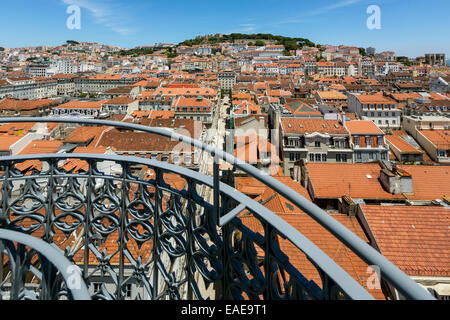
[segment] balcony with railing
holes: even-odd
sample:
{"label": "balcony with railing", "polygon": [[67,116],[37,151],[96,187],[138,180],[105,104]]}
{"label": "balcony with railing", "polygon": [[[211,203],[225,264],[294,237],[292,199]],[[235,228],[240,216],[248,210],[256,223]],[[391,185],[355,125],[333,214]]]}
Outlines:
{"label": "balcony with railing", "polygon": [[[367,290],[305,236],[262,204],[246,196],[221,180],[219,160],[225,161],[271,188],[301,209],[369,265],[380,267],[382,278],[408,299],[434,299],[431,295],[369,245],[321,209],[279,181],[238,159],[201,142],[162,128],[154,128],[130,123],[83,119],[39,118],[2,118],[0,123],[23,122],[57,122],[113,126],[117,128],[154,133],[186,143],[202,150],[214,158],[213,177],[186,168],[157,160],[126,156],[91,154],[55,154],[10,156],[0,157],[1,174],[0,233],[0,299],[148,299],[157,300],[180,299],[194,300],[209,299],[303,299],[374,299]],[[281,249],[280,238],[289,243],[309,260],[320,275],[321,284],[308,280]],[[252,228],[240,218],[243,211],[255,218],[258,228]],[[137,166],[147,167],[146,175],[137,175],[132,169]],[[210,199],[202,196],[204,188],[210,189],[213,195]]]}

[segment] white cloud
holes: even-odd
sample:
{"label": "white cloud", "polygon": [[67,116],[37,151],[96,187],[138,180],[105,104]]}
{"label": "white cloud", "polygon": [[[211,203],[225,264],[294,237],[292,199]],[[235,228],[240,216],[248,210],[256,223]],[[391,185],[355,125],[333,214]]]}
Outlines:
{"label": "white cloud", "polygon": [[361,0],[343,0],[330,5],[313,10],[309,12],[305,13],[305,16],[313,16],[318,15],[337,9],[350,6],[359,2],[361,2]]}
{"label": "white cloud", "polygon": [[64,4],[71,5],[77,5],[82,8],[88,11],[94,18],[96,23],[101,24],[115,32],[120,34],[124,36],[132,34],[135,31],[131,28],[127,27],[127,23],[128,24],[124,15],[124,8],[119,5],[118,3],[113,0],[61,0]]}
{"label": "white cloud", "polygon": [[272,25],[293,24],[309,22],[312,21],[307,17],[311,17],[320,15],[337,9],[347,7],[358,3],[363,0],[341,0],[343,1],[338,1],[333,4],[315,9],[301,14],[296,16],[285,19],[272,24]]}
{"label": "white cloud", "polygon": [[241,30],[240,28],[240,32],[252,32],[256,30],[256,25],[254,24],[240,24]]}

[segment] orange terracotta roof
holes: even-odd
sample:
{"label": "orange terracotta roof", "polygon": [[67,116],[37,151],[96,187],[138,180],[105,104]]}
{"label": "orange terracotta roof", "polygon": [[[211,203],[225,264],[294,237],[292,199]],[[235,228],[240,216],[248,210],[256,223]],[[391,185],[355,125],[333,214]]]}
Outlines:
{"label": "orange terracotta roof", "polygon": [[65,140],[66,143],[71,143],[76,144],[83,143],[87,143],[91,141],[94,146],[96,144],[95,143],[100,137],[103,132],[109,128],[106,126],[96,127],[80,126],[82,127],[77,127]]}
{"label": "orange terracotta roof", "polygon": [[57,106],[56,109],[101,109],[103,104],[104,104],[109,100],[103,100],[101,101],[71,101],[61,105]]}
{"label": "orange terracotta roof", "polygon": [[135,101],[137,101],[136,100],[126,96],[120,96],[112,99],[108,100],[103,103],[105,105],[127,105]]}
{"label": "orange terracotta roof", "polygon": [[[279,214],[280,217],[300,232],[315,244],[341,267],[377,300],[385,300],[385,296],[380,289],[369,289],[367,286],[369,274],[367,273],[368,265],[336,238],[309,216],[302,213],[300,214]],[[303,252],[302,252],[289,241],[278,237],[280,248],[286,255],[291,263],[307,280],[312,281],[322,288],[323,285],[319,274],[316,268]],[[349,229],[367,243],[369,242],[358,222],[356,218],[341,214],[329,214],[335,219]],[[241,217],[244,224],[250,229],[263,235],[264,231],[260,222],[253,216]],[[257,252],[259,256],[264,256],[264,252],[258,248]]]}
{"label": "orange terracotta roof", "polygon": [[322,98],[320,99],[329,100],[347,100],[347,96],[336,90],[330,90],[328,91],[317,91],[317,94]]}
{"label": "orange terracotta roof", "polygon": [[148,118],[151,119],[167,119],[174,118],[175,116],[175,110],[151,110],[149,115]]}
{"label": "orange terracotta roof", "polygon": [[422,152],[417,149],[410,144],[405,140],[399,136],[395,135],[389,135],[385,137],[387,138],[386,139],[391,148],[395,148],[401,153],[406,153],[413,154],[413,153],[417,154],[421,154]]}
{"label": "orange terracotta roof", "polygon": [[0,135],[0,151],[9,151],[9,150],[11,146],[12,145],[24,137],[22,136],[3,135]]}
{"label": "orange terracotta roof", "polygon": [[311,119],[300,119],[296,118],[294,119],[286,118],[281,119],[282,123],[283,130],[287,133],[306,133],[310,134],[316,132],[326,134],[339,134],[348,135],[347,131],[338,120]]}
{"label": "orange terracotta roof", "polygon": [[395,104],[397,103],[393,100],[380,94],[370,95],[362,94],[364,95],[355,95],[355,96],[359,101],[362,104]]}
{"label": "orange terracotta roof", "polygon": [[105,154],[107,147],[99,146],[101,147],[78,147],[74,149],[73,153],[90,154]]}
{"label": "orange terracotta roof", "polygon": [[23,100],[7,98],[6,99],[0,100],[0,109],[3,110],[31,110],[40,108],[48,106],[53,106],[58,104],[58,102],[53,100],[48,99],[30,100]]}
{"label": "orange terracotta roof", "polygon": [[402,206],[388,206],[365,205],[361,207],[372,233],[381,252],[386,258],[397,266],[408,275],[413,276],[450,277],[450,211],[442,207]]}
{"label": "orange terracotta roof", "polygon": [[48,154],[55,153],[63,146],[63,142],[54,140],[49,141],[45,140],[33,140],[18,154],[21,155],[43,154]]}
{"label": "orange terracotta roof", "polygon": [[432,200],[441,199],[445,196],[450,196],[450,166],[426,166],[422,165],[418,166],[410,165],[398,165],[399,168],[407,172],[412,176],[413,188],[413,195],[405,195],[407,199],[418,200]]}
{"label": "orange terracotta roof", "polygon": [[314,194],[314,198],[321,198],[328,199],[339,198],[345,195],[358,199],[376,199],[381,200],[404,199],[403,195],[394,195],[384,190],[379,180],[381,168],[379,163],[351,164],[325,163],[307,163],[306,165],[312,185]]}
{"label": "orange terracotta roof", "polygon": [[420,134],[421,133],[430,141],[436,146],[440,149],[450,149],[450,130],[420,130]]}
{"label": "orange terracotta roof", "polygon": [[351,121],[347,121],[346,123],[346,127],[351,134],[384,134],[382,130],[377,127],[372,121],[368,120],[355,120]]}

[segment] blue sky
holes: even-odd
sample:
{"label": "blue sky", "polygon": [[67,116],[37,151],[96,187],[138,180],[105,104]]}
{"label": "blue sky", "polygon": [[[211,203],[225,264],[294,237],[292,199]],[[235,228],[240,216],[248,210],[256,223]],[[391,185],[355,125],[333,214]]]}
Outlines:
{"label": "blue sky", "polygon": [[[60,0],[2,0],[0,15],[0,46],[9,47],[17,47],[43,45],[59,45],[70,39],[81,41],[90,41],[125,47],[153,44],[157,42],[169,42],[176,43],[203,34],[228,33],[236,32],[247,33],[269,33],[288,36],[305,37],[316,43],[337,45],[341,44],[362,47],[374,46],[378,51],[393,50],[398,54],[414,57],[430,52],[445,53],[450,57],[450,20],[448,16],[450,9],[450,0],[332,0],[220,0]],[[65,11],[72,3],[81,7],[81,30],[70,30],[65,26],[69,15]],[[366,25],[368,15],[366,11],[369,5],[378,5],[381,10],[381,30],[369,30]]]}

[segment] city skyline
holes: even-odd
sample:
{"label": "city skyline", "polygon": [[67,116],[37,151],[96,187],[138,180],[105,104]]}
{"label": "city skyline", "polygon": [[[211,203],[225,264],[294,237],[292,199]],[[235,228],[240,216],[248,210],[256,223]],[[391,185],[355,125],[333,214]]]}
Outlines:
{"label": "city skyline", "polygon": [[[44,0],[37,4],[29,0],[4,3],[5,10],[0,13],[0,27],[4,30],[11,30],[0,38],[0,46],[11,48],[46,45],[51,46],[60,45],[69,39],[99,43],[128,48],[162,42],[177,43],[194,38],[199,35],[211,34],[248,33],[246,34],[267,33],[286,36],[307,38],[316,43],[335,45],[352,45],[360,47],[375,47],[378,52],[390,50],[395,51],[397,55],[413,58],[432,52],[450,54],[450,44],[442,40],[450,24],[444,17],[450,6],[447,0],[435,0],[423,3],[414,0],[414,5],[406,7],[398,0],[368,1],[364,0],[318,1],[311,3],[304,1],[285,1],[284,5],[272,0],[268,0],[256,5],[249,1],[238,2],[233,0],[226,6],[215,3],[206,5],[199,2],[191,3],[178,1],[167,3],[158,1],[86,0]],[[381,11],[381,30],[371,30],[365,25],[369,16],[366,9],[371,5],[378,5]],[[80,29],[69,30],[65,24],[70,15],[66,10],[71,5],[77,5],[81,11],[81,22]],[[432,4],[433,10],[426,9]]]}

